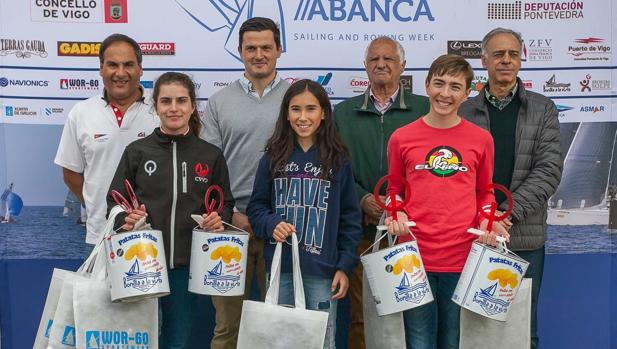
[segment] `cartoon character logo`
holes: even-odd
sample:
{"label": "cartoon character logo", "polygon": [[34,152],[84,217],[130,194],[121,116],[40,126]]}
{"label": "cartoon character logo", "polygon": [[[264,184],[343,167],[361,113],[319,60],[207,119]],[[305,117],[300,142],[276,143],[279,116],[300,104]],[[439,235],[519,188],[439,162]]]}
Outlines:
{"label": "cartoon character logo", "polygon": [[[239,247],[233,247],[229,245],[225,245],[215,249],[210,256],[211,260],[220,260],[204,277],[204,285],[210,286],[222,294],[240,285],[240,275],[242,271],[238,264],[241,260],[242,256]],[[224,262],[226,272],[223,271],[223,264]]]}
{"label": "cartoon character logo", "polygon": [[418,165],[414,166],[416,170],[429,170],[434,175],[438,177],[447,177],[452,176],[459,172],[467,172],[468,168],[464,166],[462,157],[456,149],[445,145],[436,147],[429,151],[425,159],[425,164]]}
{"label": "cartoon character logo", "polygon": [[[133,288],[142,292],[146,292],[156,285],[163,282],[161,275],[161,271],[156,269],[159,265],[156,259],[158,255],[158,251],[154,244],[150,242],[146,243],[142,242],[137,242],[128,248],[123,258],[128,261],[135,259],[128,272],[125,272],[126,275],[123,279],[125,288]],[[141,268],[146,269],[142,272]]]}

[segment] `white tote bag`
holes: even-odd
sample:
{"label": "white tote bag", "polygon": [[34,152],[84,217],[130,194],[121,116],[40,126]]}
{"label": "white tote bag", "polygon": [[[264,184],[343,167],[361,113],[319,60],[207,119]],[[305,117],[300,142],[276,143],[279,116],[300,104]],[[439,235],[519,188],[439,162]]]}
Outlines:
{"label": "white tote bag", "polygon": [[296,234],[292,234],[293,277],[295,304],[295,308],[278,305],[281,264],[282,243],[277,243],[272,262],[270,284],[266,295],[265,302],[244,301],[239,331],[237,349],[282,349],[286,348],[303,349],[323,349],[328,319],[328,313],[319,311],[307,310],[305,304],[305,297],[299,263],[298,241]]}
{"label": "white tote bag", "polygon": [[103,249],[103,241],[105,236],[112,231],[115,218],[123,210],[118,206],[112,209],[110,213],[110,217],[104,229],[101,239],[97,244],[89,256],[76,272],[59,269],[54,269],[41,319],[33,347],[33,349],[45,349],[49,347],[64,349],[75,347],[75,328],[73,306],[73,287],[76,280],[84,279],[88,279],[93,268],[99,263],[99,266],[105,265],[104,253],[99,254]]}
{"label": "white tote bag", "polygon": [[460,331],[460,349],[491,349],[495,348],[504,349],[528,349],[531,345],[530,331],[531,321],[530,310],[531,312],[531,296],[532,280],[528,278],[523,278],[515,298],[510,306],[507,319],[505,322],[494,320],[475,313],[464,308],[461,308]]}
{"label": "white tote bag", "polygon": [[[107,279],[107,266],[105,253],[103,249],[97,257],[90,278],[76,281],[73,288],[73,304],[75,323],[75,341],[77,349],[108,348],[125,348],[158,349],[158,299],[149,299],[127,303],[112,303],[110,285]],[[110,236],[113,231],[113,221],[110,230],[105,230],[105,237]],[[108,224],[113,220],[110,214],[110,220]]]}
{"label": "white tote bag", "polygon": [[[376,305],[373,299],[373,295],[365,272],[363,274],[362,292],[363,298],[363,309],[364,327],[365,345],[366,349],[400,349],[406,347],[405,338],[404,321],[402,312],[381,316],[378,315]],[[382,238],[382,234],[388,234],[377,229],[375,238],[375,242],[372,247],[372,252],[379,251],[379,242]],[[389,246],[393,246],[394,242],[390,236],[388,236]]]}
{"label": "white tote bag", "polygon": [[76,274],[73,272],[61,269],[55,268],[52,275],[45,303],[39,326],[33,347],[33,349],[45,349],[47,348],[54,318],[58,307],[58,304],[65,279],[71,275]]}
{"label": "white tote bag", "polygon": [[77,281],[74,286],[73,295],[73,302],[75,318],[76,349],[105,348],[129,348],[152,349],[158,348],[158,299],[149,299],[127,303],[112,303],[109,285],[104,278],[103,272],[89,279]]}

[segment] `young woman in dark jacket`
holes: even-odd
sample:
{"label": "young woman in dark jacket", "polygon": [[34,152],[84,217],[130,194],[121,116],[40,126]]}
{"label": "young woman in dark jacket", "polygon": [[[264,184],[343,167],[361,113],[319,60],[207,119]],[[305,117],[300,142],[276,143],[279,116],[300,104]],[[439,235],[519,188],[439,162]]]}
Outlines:
{"label": "young woman in dark jacket", "polygon": [[[221,150],[200,138],[201,124],[196,108],[195,86],[186,74],[170,72],[161,75],[155,84],[153,94],[154,105],[161,122],[152,134],[127,146],[118,166],[110,188],[119,191],[125,195],[123,182],[126,178],[133,187],[141,206],[124,217],[123,230],[132,230],[136,222],[144,216],[152,228],[162,231],[168,269],[171,295],[161,298],[162,325],[159,343],[161,348],[185,348],[190,335],[192,312],[196,295],[188,293],[188,279],[192,233],[195,223],[190,214],[203,215],[204,220],[201,227],[207,230],[223,231],[222,220],[230,221],[234,204],[230,188],[227,166]],[[205,193],[211,185],[219,185],[223,190],[225,200],[221,215],[216,212],[207,214],[204,202]],[[116,204],[108,194],[108,209]]]}

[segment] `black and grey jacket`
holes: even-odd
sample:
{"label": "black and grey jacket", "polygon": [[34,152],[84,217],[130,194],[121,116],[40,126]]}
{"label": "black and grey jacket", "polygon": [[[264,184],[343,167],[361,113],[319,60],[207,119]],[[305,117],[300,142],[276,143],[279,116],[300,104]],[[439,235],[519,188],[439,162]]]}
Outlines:
{"label": "black and grey jacket", "polygon": [[[560,145],[560,128],[556,106],[551,100],[540,94],[525,90],[522,81],[518,79],[518,93],[521,105],[518,115],[515,142],[515,160],[510,189],[512,193],[514,204],[512,215],[514,225],[510,232],[511,236],[510,248],[514,250],[533,250],[542,247],[546,241],[547,217],[547,208],[548,200],[555,192],[561,178],[563,163]],[[484,89],[478,95],[462,104],[458,114],[485,129],[490,130],[490,125],[488,107]],[[500,209],[506,209],[507,202],[501,204]]]}
{"label": "black and grey jacket", "polygon": [[152,134],[128,145],[123,154],[111,184],[107,199],[108,211],[116,204],[109,193],[114,189],[120,192],[128,199],[123,183],[126,178],[132,185],[139,202],[144,204],[148,215],[147,221],[155,229],[162,231],[167,263],[172,268],[189,265],[192,230],[197,224],[189,215],[205,213],[204,196],[210,185],[216,184],[222,188],[224,195],[224,205],[221,214],[223,220],[229,222],[231,218],[234,202],[230,188],[227,165],[221,151],[216,147],[190,133],[185,136],[171,136],[163,134],[158,127]]}

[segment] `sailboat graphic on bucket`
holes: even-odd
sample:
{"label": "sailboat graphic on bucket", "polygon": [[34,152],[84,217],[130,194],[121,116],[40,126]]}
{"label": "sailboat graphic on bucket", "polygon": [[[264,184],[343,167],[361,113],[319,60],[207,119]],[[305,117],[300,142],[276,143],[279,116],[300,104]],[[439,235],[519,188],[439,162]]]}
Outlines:
{"label": "sailboat graphic on bucket", "polygon": [[510,303],[502,299],[495,297],[495,292],[497,288],[498,283],[496,282],[489,287],[482,289],[481,287],[480,292],[476,292],[473,301],[479,304],[482,309],[489,315],[493,315],[506,312],[510,304]]}
{"label": "sailboat graphic on bucket", "polygon": [[124,288],[133,288],[143,292],[145,292],[149,290],[158,283],[162,283],[161,273],[160,271],[152,272],[147,272],[141,273],[140,269],[139,260],[136,258],[134,262],[124,278]]}
{"label": "sailboat graphic on bucket", "polygon": [[396,287],[395,296],[397,302],[405,301],[415,303],[419,303],[423,299],[426,294],[428,290],[427,285],[427,281],[417,283],[412,287],[406,272],[403,272],[403,277],[398,287]]}
{"label": "sailboat graphic on bucket", "polygon": [[240,285],[240,275],[232,275],[234,274],[225,275],[223,272],[223,263],[221,259],[212,269],[208,271],[204,278],[204,284],[212,287],[222,294]]}

